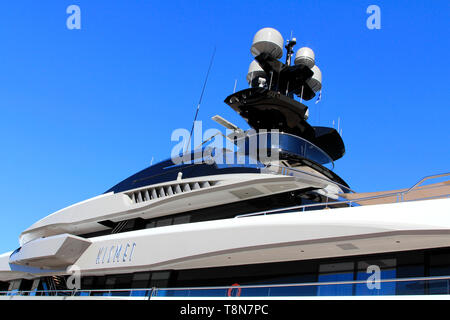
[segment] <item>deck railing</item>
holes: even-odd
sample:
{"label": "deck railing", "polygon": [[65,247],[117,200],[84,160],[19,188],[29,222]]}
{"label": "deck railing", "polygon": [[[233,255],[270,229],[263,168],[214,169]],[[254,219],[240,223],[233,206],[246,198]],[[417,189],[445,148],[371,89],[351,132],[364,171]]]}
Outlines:
{"label": "deck railing", "polygon": [[[438,174],[427,176],[421,179],[415,184],[407,190],[366,197],[363,197],[350,200],[331,201],[319,203],[310,204],[294,206],[275,209],[262,211],[246,214],[236,216],[235,218],[239,218],[263,215],[279,213],[283,213],[295,210],[300,211],[304,211],[312,209],[331,208],[334,206],[359,206],[359,202],[384,198],[395,197],[397,202],[402,202],[432,199],[450,197],[450,194],[418,198],[411,200],[405,200],[405,196],[418,188],[423,183],[428,180],[446,177],[450,177],[450,173],[441,173],[443,174]],[[311,175],[317,177],[316,175],[297,169],[274,165],[270,165],[281,168],[287,168],[287,170],[299,172],[299,173]],[[347,189],[351,192],[355,192],[354,191],[339,184],[336,184],[343,188]],[[321,179],[329,181],[328,179],[322,178]]]}
{"label": "deck railing", "polygon": [[231,297],[308,297],[363,296],[374,296],[425,295],[450,295],[450,276],[439,276],[435,277],[400,278],[391,279],[348,281],[281,284],[245,285],[201,287],[159,288],[125,289],[66,290],[0,291],[0,296],[23,296],[40,298],[53,297],[121,297],[143,299],[181,297],[205,298],[210,297],[224,298]]}

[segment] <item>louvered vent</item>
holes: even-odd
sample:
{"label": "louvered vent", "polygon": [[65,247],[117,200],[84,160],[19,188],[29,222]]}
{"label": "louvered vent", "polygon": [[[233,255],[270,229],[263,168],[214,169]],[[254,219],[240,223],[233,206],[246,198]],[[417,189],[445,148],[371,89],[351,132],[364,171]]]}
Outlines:
{"label": "louvered vent", "polygon": [[139,203],[174,195],[178,194],[211,187],[215,185],[218,181],[203,181],[199,182],[182,183],[169,185],[152,188],[144,189],[128,193],[127,194],[131,199],[135,203]]}

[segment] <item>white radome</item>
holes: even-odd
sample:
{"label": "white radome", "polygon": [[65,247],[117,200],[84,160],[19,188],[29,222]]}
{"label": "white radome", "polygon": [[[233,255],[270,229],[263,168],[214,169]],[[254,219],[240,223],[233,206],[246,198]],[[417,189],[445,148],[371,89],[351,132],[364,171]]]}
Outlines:
{"label": "white radome", "polygon": [[312,77],[311,78],[307,80],[308,85],[310,85],[311,89],[315,92],[317,92],[321,90],[322,88],[322,74],[319,68],[316,65],[311,68],[311,69],[314,73]]}
{"label": "white radome", "polygon": [[295,57],[295,62],[294,60],[295,65],[304,65],[308,67],[309,68],[313,68],[315,64],[315,56],[314,52],[311,48],[305,47],[303,47],[298,50]]}
{"label": "white radome", "polygon": [[278,30],[271,28],[262,28],[255,34],[251,48],[251,52],[253,56],[257,56],[262,53],[268,53],[273,57],[277,59],[281,58],[283,54],[283,47],[284,41],[282,36]]}
{"label": "white radome", "polygon": [[264,77],[266,75],[264,71],[256,60],[253,60],[250,65],[248,71],[247,78],[246,76],[247,81],[249,84],[250,85],[253,79],[260,77]]}

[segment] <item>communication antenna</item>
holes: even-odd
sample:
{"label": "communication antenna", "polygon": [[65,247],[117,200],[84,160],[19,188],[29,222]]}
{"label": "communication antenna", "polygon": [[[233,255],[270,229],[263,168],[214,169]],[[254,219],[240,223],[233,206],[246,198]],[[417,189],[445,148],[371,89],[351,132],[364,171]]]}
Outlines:
{"label": "communication antenna", "polygon": [[291,64],[291,60],[294,53],[293,47],[296,45],[296,38],[292,38],[292,31],[291,34],[291,39],[289,40],[287,40],[285,47],[287,51],[286,56],[286,65],[290,66]]}
{"label": "communication antenna", "polygon": [[194,119],[191,130],[188,142],[186,148],[185,152],[188,150],[192,136],[195,124],[195,122],[197,118],[199,110],[202,100],[205,90],[206,86],[210,71],[212,66],[216,51],[216,47],[214,47],[213,54],[212,54],[210,62],[206,76],[201,93],[199,101],[197,107]]}

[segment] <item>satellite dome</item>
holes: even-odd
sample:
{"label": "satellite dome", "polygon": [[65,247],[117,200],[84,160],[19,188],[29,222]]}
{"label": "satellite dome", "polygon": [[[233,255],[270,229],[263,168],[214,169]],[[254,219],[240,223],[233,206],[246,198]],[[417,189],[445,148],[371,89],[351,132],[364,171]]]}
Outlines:
{"label": "satellite dome", "polygon": [[308,84],[314,92],[317,92],[321,90],[322,88],[322,74],[319,68],[316,65],[311,68],[311,69],[314,73],[312,77],[309,79],[307,81]]}
{"label": "satellite dome", "polygon": [[268,53],[273,57],[277,59],[281,58],[283,54],[283,47],[284,41],[282,35],[276,29],[270,28],[263,28],[255,34],[251,48],[251,52],[253,56],[257,56],[262,53]]}
{"label": "satellite dome", "polygon": [[247,78],[246,78],[248,83],[250,85],[253,79],[260,77],[265,77],[265,75],[266,75],[264,71],[260,66],[256,60],[253,60],[250,65],[248,71]]}
{"label": "satellite dome", "polygon": [[304,65],[308,67],[308,68],[312,68],[315,64],[315,56],[314,51],[310,48],[306,47],[303,47],[298,50],[295,57],[295,62],[294,60],[295,65]]}

